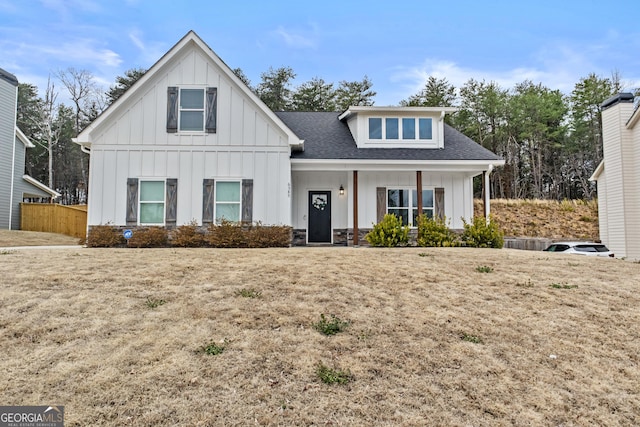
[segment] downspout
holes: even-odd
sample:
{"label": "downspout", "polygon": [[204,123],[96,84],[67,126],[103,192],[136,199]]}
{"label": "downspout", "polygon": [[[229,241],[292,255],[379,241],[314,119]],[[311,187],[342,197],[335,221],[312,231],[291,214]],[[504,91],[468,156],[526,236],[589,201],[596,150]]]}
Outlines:
{"label": "downspout", "polygon": [[18,88],[16,85],[16,91],[15,102],[13,112],[13,125],[11,128],[12,142],[13,144],[12,159],[10,192],[9,211],[9,230],[12,230],[12,224],[13,202],[14,195],[15,173],[16,144],[16,137],[17,115]]}

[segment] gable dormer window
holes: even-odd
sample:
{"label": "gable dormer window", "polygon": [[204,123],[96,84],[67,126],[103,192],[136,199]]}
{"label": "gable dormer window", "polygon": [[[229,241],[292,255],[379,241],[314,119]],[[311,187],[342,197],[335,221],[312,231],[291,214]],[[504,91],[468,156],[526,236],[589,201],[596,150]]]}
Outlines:
{"label": "gable dormer window", "polygon": [[204,131],[205,99],[205,89],[180,89],[179,100],[179,131]]}
{"label": "gable dormer window", "polygon": [[209,133],[216,133],[217,123],[217,88],[211,87],[206,88],[205,87],[169,87],[167,98],[167,133],[174,133],[183,132],[188,133],[198,132]]}
{"label": "gable dormer window", "polygon": [[433,118],[424,118],[406,117],[400,118],[394,117],[386,118],[370,117],[368,121],[369,140],[385,140],[389,141],[398,140],[408,141],[423,140],[433,140]]}

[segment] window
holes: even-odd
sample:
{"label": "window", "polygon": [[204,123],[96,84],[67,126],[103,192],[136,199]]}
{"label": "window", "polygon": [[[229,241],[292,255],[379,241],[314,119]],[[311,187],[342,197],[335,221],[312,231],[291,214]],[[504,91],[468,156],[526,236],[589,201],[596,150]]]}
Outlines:
{"label": "window", "polygon": [[380,118],[369,118],[369,139],[382,139],[382,119]]}
{"label": "window", "polygon": [[216,222],[220,222],[223,219],[233,222],[239,222],[241,219],[241,183],[238,181],[215,181],[215,216]]}
{"label": "window", "polygon": [[[402,219],[402,225],[417,226],[418,204],[417,190],[413,189],[387,189],[387,213],[395,215]],[[433,218],[434,203],[433,190],[429,189],[427,190],[422,190],[422,200],[423,214],[427,215],[429,218]]]}
{"label": "window", "polygon": [[432,119],[430,118],[420,118],[419,121],[419,139],[432,139]]}
{"label": "window", "polygon": [[405,141],[426,140],[433,140],[433,118],[417,118],[413,117],[397,118],[368,118],[369,132],[369,140],[397,140],[401,139]]}
{"label": "window", "polygon": [[402,131],[403,139],[415,139],[415,119],[413,118],[403,118],[402,121]]}
{"label": "window", "polygon": [[139,224],[164,224],[165,214],[165,181],[144,181],[140,180],[139,205]]}
{"label": "window", "polygon": [[385,119],[386,129],[386,139],[398,139],[399,134],[398,119],[396,118],[387,118]]}
{"label": "window", "polygon": [[205,89],[180,89],[179,116],[179,127],[180,131],[204,131],[205,101]]}

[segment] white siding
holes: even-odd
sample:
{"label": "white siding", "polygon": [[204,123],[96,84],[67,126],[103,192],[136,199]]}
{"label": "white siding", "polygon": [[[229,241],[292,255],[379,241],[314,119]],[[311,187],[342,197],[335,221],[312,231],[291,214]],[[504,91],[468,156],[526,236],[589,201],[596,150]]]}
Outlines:
{"label": "white siding", "polygon": [[[293,175],[293,188],[294,202],[293,207],[294,228],[307,229],[306,219],[308,212],[307,196],[309,190],[332,190],[332,228],[353,228],[353,172],[303,172],[295,171]],[[431,173],[427,171],[422,171],[422,184],[424,189],[444,188],[445,202],[445,215],[450,224],[451,228],[461,229],[463,225],[461,218],[464,217],[468,222],[473,216],[472,178],[464,174],[444,173]],[[416,172],[377,172],[359,171],[358,176],[358,228],[370,228],[377,220],[377,202],[376,191],[377,187],[397,187],[416,188]],[[342,184],[345,189],[345,196],[339,196],[339,188]]]}
{"label": "white siding", "polygon": [[[290,173],[288,135],[261,107],[226,75],[211,58],[194,43],[189,43],[139,87],[133,95],[116,105],[110,116],[91,131],[91,181],[89,185],[89,202],[88,225],[109,224],[125,225],[127,178],[178,178],[177,224],[181,225],[193,220],[202,222],[202,179],[253,179],[253,220],[269,224],[291,224],[289,193]],[[172,86],[184,87],[189,85],[218,88],[216,134],[194,133],[166,133],[167,87]]]}

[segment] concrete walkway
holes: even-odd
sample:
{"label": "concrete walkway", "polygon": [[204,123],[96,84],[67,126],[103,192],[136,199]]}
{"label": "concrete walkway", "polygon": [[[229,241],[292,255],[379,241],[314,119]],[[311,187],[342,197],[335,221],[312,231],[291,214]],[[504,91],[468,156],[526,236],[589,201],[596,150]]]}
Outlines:
{"label": "concrete walkway", "polygon": [[0,247],[0,252],[13,251],[21,250],[44,249],[80,249],[85,246],[79,245],[53,245],[51,246],[22,246],[4,247]]}

